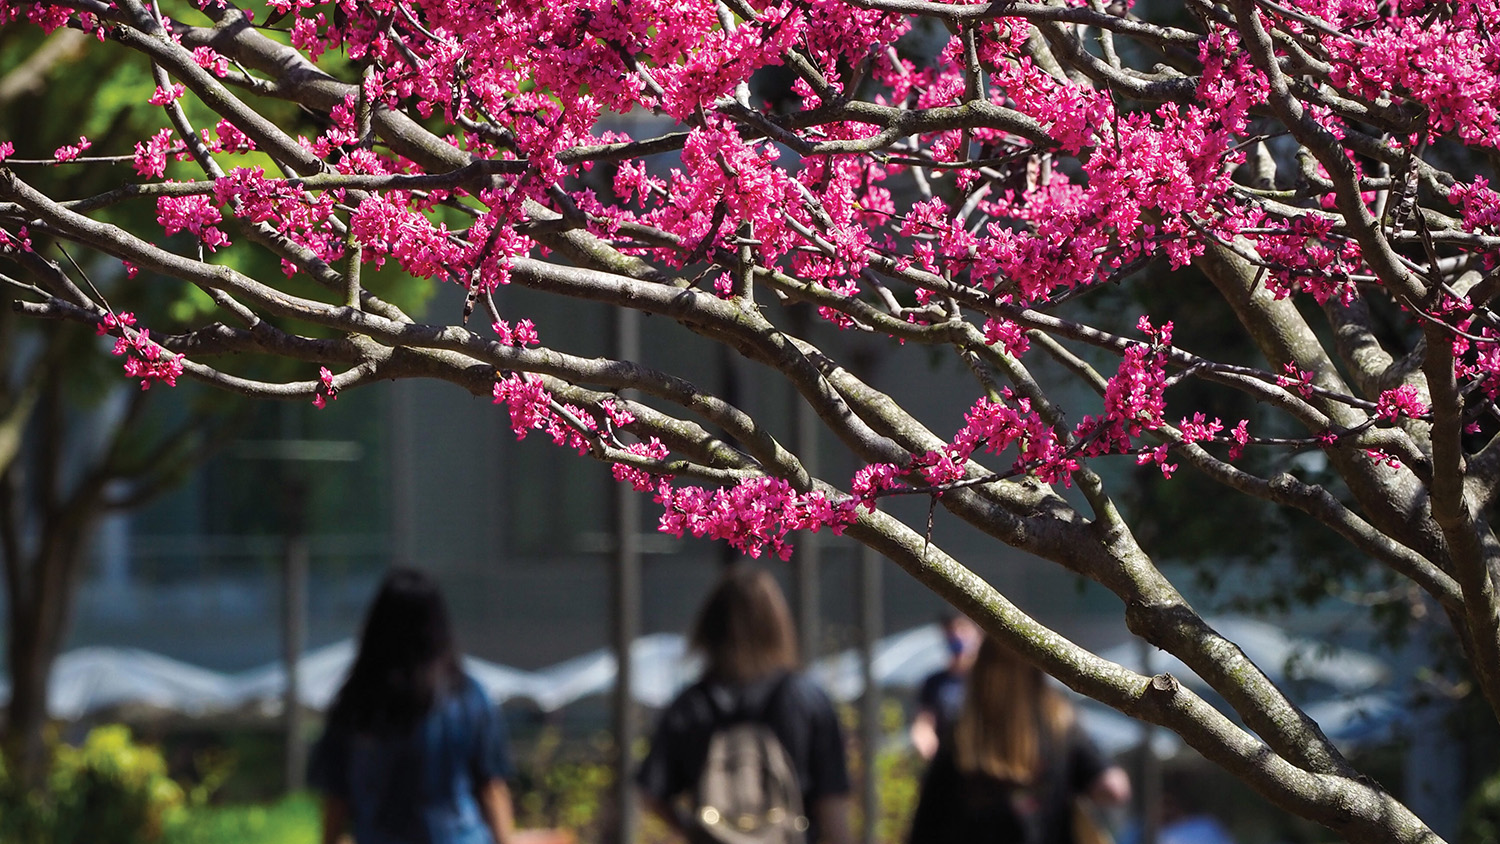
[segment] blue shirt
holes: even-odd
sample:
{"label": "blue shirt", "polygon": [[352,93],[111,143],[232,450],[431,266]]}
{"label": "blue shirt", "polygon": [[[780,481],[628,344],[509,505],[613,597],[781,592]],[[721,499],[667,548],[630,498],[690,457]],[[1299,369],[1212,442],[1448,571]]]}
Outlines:
{"label": "blue shirt", "polygon": [[494,844],[475,797],[476,788],[493,780],[509,778],[513,774],[504,719],[474,679],[465,676],[459,688],[439,699],[418,725],[407,735],[383,736],[355,733],[346,725],[330,721],[311,755],[309,777],[313,787],[348,804],[354,840],[360,844]]}

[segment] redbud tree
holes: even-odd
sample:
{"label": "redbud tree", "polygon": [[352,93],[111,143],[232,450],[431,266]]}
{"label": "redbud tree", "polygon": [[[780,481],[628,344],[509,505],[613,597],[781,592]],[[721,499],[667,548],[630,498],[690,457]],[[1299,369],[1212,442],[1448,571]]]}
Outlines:
{"label": "redbud tree", "polygon": [[[149,68],[156,86],[137,105],[159,113],[160,132],[103,149],[85,136],[56,150],[0,149],[0,250],[17,310],[41,320],[82,321],[111,336],[126,377],[157,390],[189,377],[248,395],[327,403],[344,390],[391,378],[443,378],[504,405],[511,427],[611,464],[615,478],[657,501],[661,531],[716,538],[750,555],[788,555],[795,532],[830,529],[875,549],[1074,690],[1175,733],[1274,802],[1353,841],[1436,841],[1421,819],[1354,767],[1282,690],[1192,609],[1138,540],[1105,480],[1110,462],[1202,475],[1227,495],[1298,512],[1421,596],[1451,627],[1485,701],[1500,707],[1500,544],[1488,521],[1500,486],[1500,324],[1490,306],[1499,289],[1500,197],[1489,185],[1500,134],[1500,6],[1495,0],[1226,0],[948,3],[919,0],[274,1],[5,3],[0,24],[78,29]],[[503,284],[668,319],[783,378],[860,468],[850,476],[818,476],[758,418],[666,367],[580,354],[494,303]],[[1233,720],[1169,676],[1146,677],[1099,658],[1037,622],[944,550],[943,532],[892,515],[891,498],[915,494],[1000,541],[1096,581],[1118,596],[1131,630],[1182,659],[1234,709]],[[805,310],[841,330],[889,340],[891,354],[951,355],[973,374],[972,405],[956,431],[879,391],[789,311]],[[1184,301],[1213,301],[1256,353],[1250,362],[1176,344],[1170,314],[1080,306],[1147,280]],[[57,245],[112,263],[137,285],[197,287],[217,304],[217,321],[178,328],[114,309]],[[466,314],[444,325],[417,320],[368,288],[376,266],[466,291]],[[54,196],[35,185],[46,168],[117,167],[121,187],[90,196]],[[1321,453],[1329,478],[1317,484],[1253,458],[1275,449]],[[262,355],[302,362],[301,380],[268,381],[247,368]],[[247,275],[241,249],[279,258],[283,274]],[[612,115],[654,114],[653,129],[624,134]],[[770,97],[766,79],[791,80]]]}

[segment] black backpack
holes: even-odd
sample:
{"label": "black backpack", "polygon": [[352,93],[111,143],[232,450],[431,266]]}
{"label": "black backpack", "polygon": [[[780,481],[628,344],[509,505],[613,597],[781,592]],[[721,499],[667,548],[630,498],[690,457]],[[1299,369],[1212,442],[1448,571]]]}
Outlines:
{"label": "black backpack", "polygon": [[809,823],[802,804],[802,792],[792,758],[765,718],[783,693],[792,675],[778,679],[759,707],[750,710],[743,696],[730,711],[723,710],[711,690],[704,690],[721,721],[710,737],[706,758],[695,787],[693,814],[685,824],[692,844],[806,844]]}

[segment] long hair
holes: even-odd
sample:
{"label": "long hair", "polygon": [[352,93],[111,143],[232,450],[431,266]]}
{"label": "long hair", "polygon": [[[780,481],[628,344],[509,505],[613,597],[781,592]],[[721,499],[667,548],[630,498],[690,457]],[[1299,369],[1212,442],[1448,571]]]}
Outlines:
{"label": "long hair", "polygon": [[387,573],[367,613],[355,662],[330,711],[330,720],[345,724],[356,731],[381,735],[402,734],[411,730],[445,692],[455,687],[462,674],[446,605],[435,581],[423,572],[396,567]]}
{"label": "long hair", "polygon": [[774,578],[764,570],[736,564],[728,568],[699,611],[690,635],[690,647],[705,658],[705,677],[721,682],[745,684],[779,671],[794,670],[798,664],[796,633],[786,601]]}
{"label": "long hair", "polygon": [[1043,748],[1061,746],[1063,737],[1074,725],[1075,713],[1069,702],[1047,682],[1043,672],[1022,660],[995,639],[986,636],[969,676],[965,699],[955,726],[953,741],[956,767],[963,772],[981,772],[999,780],[1024,786],[1033,784],[1044,767]]}

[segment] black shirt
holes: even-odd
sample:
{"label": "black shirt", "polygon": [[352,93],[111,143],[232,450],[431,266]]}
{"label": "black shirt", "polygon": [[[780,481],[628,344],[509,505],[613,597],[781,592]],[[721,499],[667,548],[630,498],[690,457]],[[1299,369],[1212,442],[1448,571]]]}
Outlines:
{"label": "black shirt", "polygon": [[922,684],[917,695],[918,708],[932,712],[934,719],[934,729],[939,737],[948,735],[956,720],[962,705],[965,689],[964,676],[946,668],[927,677]]}
{"label": "black shirt", "polygon": [[1078,727],[1074,726],[1058,747],[1043,747],[1043,769],[1032,786],[1023,788],[977,772],[959,772],[953,755],[951,736],[946,736],[924,779],[909,838],[909,844],[1071,844],[1073,840],[1073,799],[1087,792],[1109,765],[1095,745]]}
{"label": "black shirt", "polygon": [[843,736],[830,699],[812,680],[800,675],[774,675],[741,687],[702,680],[686,689],[661,713],[647,756],[637,772],[637,784],[647,794],[668,805],[678,796],[694,790],[705,762],[712,732],[731,722],[737,712],[764,712],[763,722],[776,734],[792,761],[802,791],[804,810],[814,825],[809,831],[809,841],[818,841],[814,808],[819,798],[849,794],[850,786]]}

